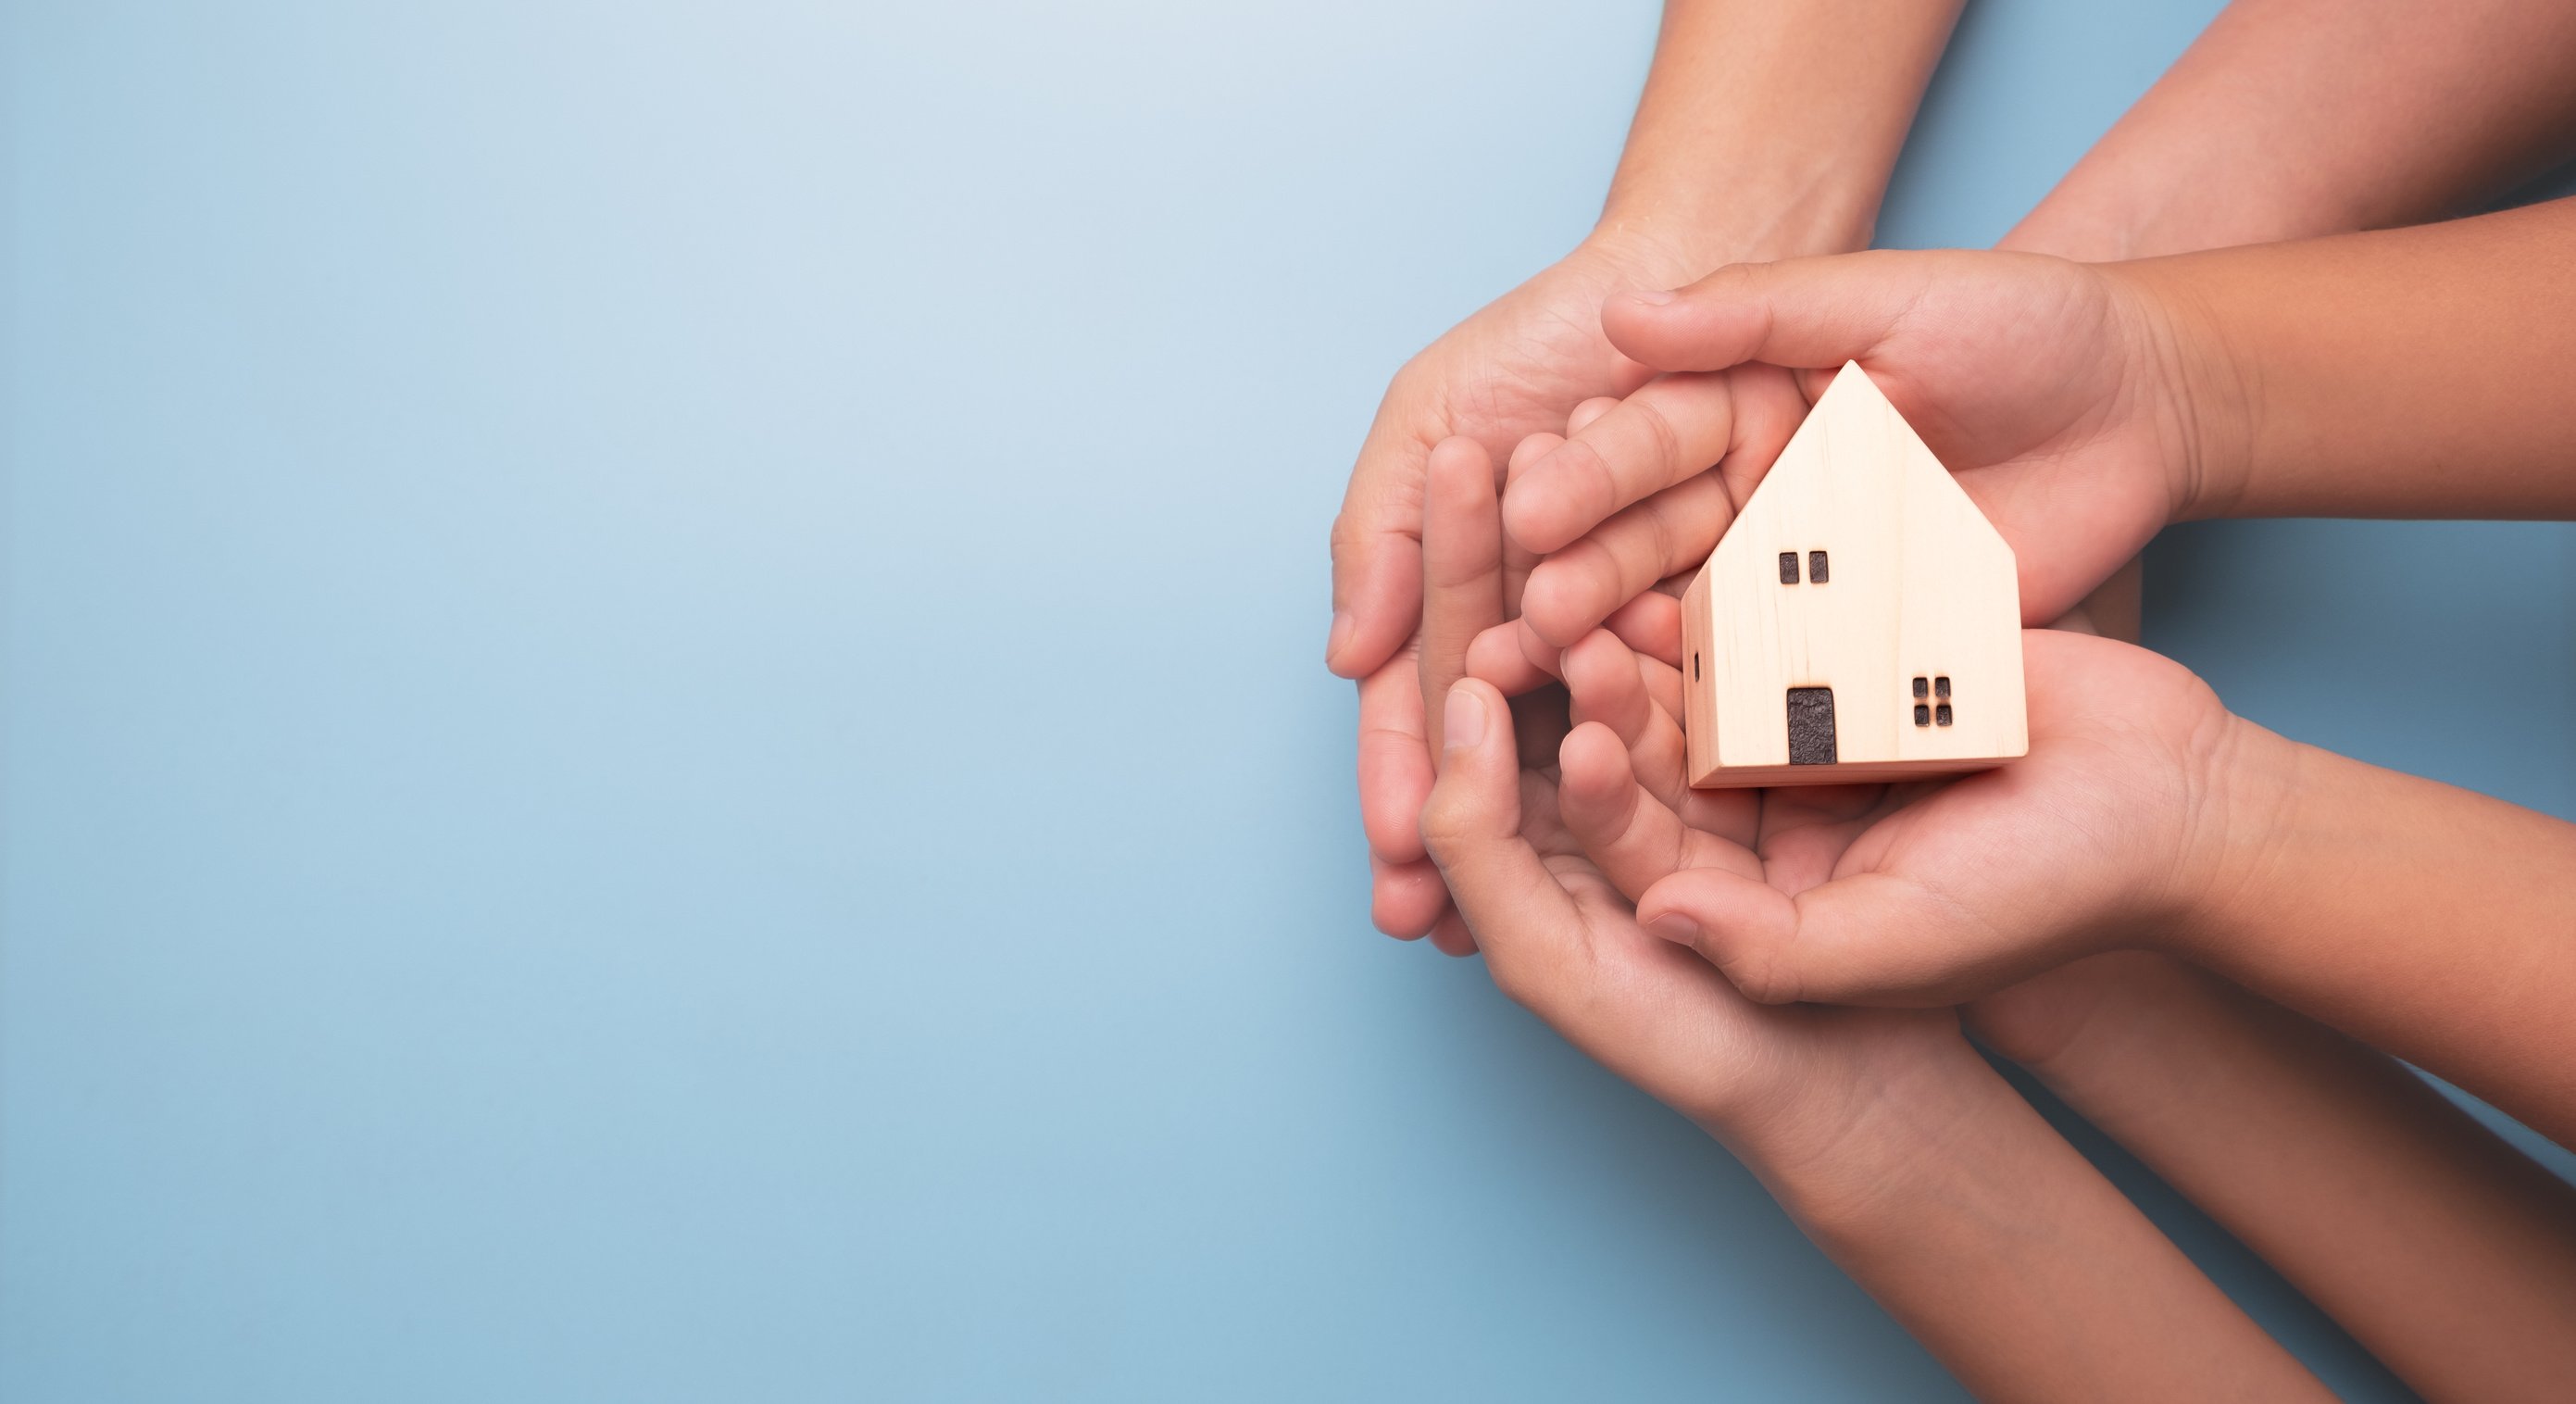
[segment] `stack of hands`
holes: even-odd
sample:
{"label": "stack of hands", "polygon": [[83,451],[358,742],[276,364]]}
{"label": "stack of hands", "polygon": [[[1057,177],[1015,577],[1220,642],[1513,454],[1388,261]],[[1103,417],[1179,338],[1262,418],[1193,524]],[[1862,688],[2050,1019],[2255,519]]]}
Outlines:
{"label": "stack of hands", "polygon": [[[2567,1189],[2458,1115],[2386,1054],[2441,1072],[2566,1144],[2576,1125],[2576,825],[2328,754],[2238,718],[2190,670],[2134,644],[2136,554],[2166,523],[2226,515],[2576,518],[2576,200],[2446,224],[2151,259],[2084,262],[2026,252],[1863,253],[1730,264],[1671,288],[1681,256],[1621,225],[1449,335],[1397,378],[1335,531],[1336,605],[1328,661],[1361,683],[1360,777],[1380,928],[1485,959],[1497,984],[1589,1053],[1703,1125],[1756,1171],[1811,1234],[1972,1386],[1993,1397],[2297,1397],[2320,1390],[2004,1085],[1969,1039],[2022,1063],[2238,1233],[2426,1395],[2552,1398],[2576,1372],[2576,1214]],[[1829,379],[1846,360],[1865,367],[2009,541],[2019,561],[2031,749],[2006,767],[1940,783],[1694,792],[1684,780],[1677,596]],[[2066,233],[2081,187],[2012,242],[2104,252]]]}

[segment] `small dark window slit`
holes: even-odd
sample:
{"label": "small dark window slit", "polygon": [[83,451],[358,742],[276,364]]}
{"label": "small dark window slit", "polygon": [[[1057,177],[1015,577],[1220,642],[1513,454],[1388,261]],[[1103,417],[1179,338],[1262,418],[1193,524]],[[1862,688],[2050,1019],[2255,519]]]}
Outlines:
{"label": "small dark window slit", "polygon": [[1791,765],[1834,764],[1838,760],[1833,695],[1830,687],[1790,687],[1786,694],[1786,714],[1789,743],[1789,760]]}
{"label": "small dark window slit", "polygon": [[1946,676],[1938,676],[1934,682],[1934,695],[1938,698],[1946,699],[1952,696],[1951,679]]}
{"label": "small dark window slit", "polygon": [[1953,710],[1951,705],[1947,703],[1937,705],[1936,714],[1936,721],[1939,726],[1946,727],[1953,724]]}
{"label": "small dark window slit", "polygon": [[1912,708],[1914,724],[1919,727],[1927,727],[1931,725],[1931,710],[1928,705],[1918,704]]}
{"label": "small dark window slit", "polygon": [[1694,682],[1699,681],[1701,677],[1701,669],[1700,654],[1695,650],[1692,656],[1692,675]]}
{"label": "small dark window slit", "polygon": [[1928,694],[1928,678],[1924,676],[1917,676],[1912,679],[1911,691],[1912,696],[1918,699],[1925,698]]}
{"label": "small dark window slit", "polygon": [[1828,552],[1821,550],[1815,550],[1808,553],[1808,578],[1810,583],[1823,584],[1829,581],[1829,567]]}
{"label": "small dark window slit", "polygon": [[1797,555],[1794,551],[1779,553],[1779,581],[1784,584],[1799,584],[1799,567]]}

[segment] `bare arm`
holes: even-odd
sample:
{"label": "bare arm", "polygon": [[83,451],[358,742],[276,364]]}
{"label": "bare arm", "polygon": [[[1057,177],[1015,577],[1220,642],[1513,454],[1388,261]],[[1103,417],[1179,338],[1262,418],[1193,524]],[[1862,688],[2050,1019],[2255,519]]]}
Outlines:
{"label": "bare arm", "polygon": [[[1714,829],[1688,828],[1666,802],[1683,783],[1671,714],[1680,674],[1637,658],[1604,632],[1566,655],[1566,700],[1516,709],[1480,678],[1445,688],[1442,770],[1422,820],[1429,847],[1483,946],[1495,982],[1608,1067],[1689,1115],[1746,1161],[1810,1235],[1973,1389],[1996,1400],[2323,1398],[2321,1389],[1965,1045],[1951,1012],[1754,1006],[1716,970],[1641,930],[1628,899],[1681,864],[1742,871],[1760,864],[1734,837],[1757,816],[1749,794],[1693,806]],[[1505,586],[1492,464],[1476,445],[1453,439],[1433,450],[1425,523],[1427,640],[1464,641],[1500,620]],[[1426,675],[1455,676],[1455,665],[1426,659]],[[1567,732],[1568,705],[1585,723]]]}
{"label": "bare arm", "polygon": [[1333,617],[1325,654],[1332,671],[1360,680],[1359,792],[1372,857],[1374,918],[1390,934],[1434,937],[1455,954],[1472,949],[1420,844],[1416,820],[1431,783],[1430,727],[1413,667],[1398,656],[1415,636],[1422,598],[1420,515],[1428,449],[1452,434],[1476,439],[1499,460],[1527,433],[1560,429],[1577,403],[1633,390],[1646,376],[1609,347],[1597,328],[1601,299],[1619,289],[1681,282],[1731,260],[1857,248],[1867,242],[1887,176],[1958,11],[1959,0],[1672,0],[1645,91],[1597,231],[1570,255],[1443,335],[1398,372],[1366,437],[1333,533]]}
{"label": "bare arm", "polygon": [[1913,4],[1883,0],[1820,0],[1788,5],[1732,0],[1674,0],[1667,4],[1655,58],[1601,220],[1603,230],[1682,246],[1702,271],[1729,257],[1856,249],[1868,243],[1889,174],[1960,9],[1958,0]]}
{"label": "bare arm", "polygon": [[2457,213],[2562,159],[2576,124],[2576,7],[2509,0],[2236,0],[2002,244],[2097,262],[2396,225]]}
{"label": "bare arm", "polygon": [[2127,951],[2089,958],[1979,1003],[1970,1024],[2260,1255],[2400,1376],[2429,1398],[2554,1400],[2576,1364],[2576,1190],[2502,1141],[2388,1056],[2170,956]]}
{"label": "bare arm", "polygon": [[2576,1025],[2566,1010],[2576,983],[2576,826],[2447,785],[2381,769],[2265,734],[2261,745],[2248,747],[2227,786],[2228,864],[2178,929],[2180,952],[2248,987],[2313,1015],[2475,1091],[2562,1143],[2576,1143]]}
{"label": "bare arm", "polygon": [[1911,1104],[1914,1135],[1849,1144],[1823,1182],[1768,1179],[1801,1227],[1980,1398],[1991,1401],[2327,1398],[2324,1389],[2244,1315],[2111,1184],[1999,1077],[1985,1073]]}
{"label": "bare arm", "polygon": [[2170,334],[2168,375],[2188,406],[2192,515],[2576,519],[2576,401],[2564,393],[2564,370],[2576,353],[2576,201],[2562,201],[2442,224],[2119,265],[2120,275],[2156,305]]}
{"label": "bare arm", "polygon": [[[2386,1364],[2430,1398],[2548,1399],[2576,1368],[2576,1194],[2384,1054],[2168,956],[2132,951],[2080,960],[1969,1007],[1969,1024],[2262,1256]],[[2006,238],[2002,246],[2093,261],[2142,257],[2414,222],[2490,197],[2549,163],[2576,122],[2576,8],[2468,0],[2238,0]],[[2084,612],[2101,632],[2136,639],[2135,567],[2087,601]]]}

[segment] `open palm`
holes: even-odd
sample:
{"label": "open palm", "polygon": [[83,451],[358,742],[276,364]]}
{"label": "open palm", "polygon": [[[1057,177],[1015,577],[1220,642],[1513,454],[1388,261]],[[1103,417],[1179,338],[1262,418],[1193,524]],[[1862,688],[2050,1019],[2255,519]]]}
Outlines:
{"label": "open palm", "polygon": [[1766,796],[1756,841],[1763,865],[1756,877],[1709,868],[1677,873],[1640,896],[1639,913],[1662,936],[1692,945],[1756,1000],[1912,1005],[1950,1004],[1987,994],[2063,961],[2132,943],[2173,918],[2183,894],[2207,889],[2214,854],[2208,777],[2221,772],[2240,725],[2189,671],[2139,647],[2085,635],[2039,629],[2023,633],[2032,745],[2023,760],[1954,781],[1880,788],[1838,787]]}
{"label": "open palm", "polygon": [[[1736,1144],[1774,1129],[1766,1119],[1797,1103],[1796,1124],[1827,1136],[1878,1106],[1911,1078],[1945,1075],[1969,1052],[1950,1013],[1764,1007],[1747,998],[1707,961],[1642,929],[1631,904],[1636,893],[1683,861],[1712,863],[1758,881],[1759,863],[1726,835],[1752,818],[1749,798],[1708,796],[1696,817],[1707,829],[1689,828],[1665,809],[1658,837],[1604,835],[1620,805],[1641,795],[1625,743],[1590,713],[1627,706],[1598,683],[1604,648],[1627,652],[1603,633],[1600,645],[1567,657],[1568,683],[1508,703],[1490,683],[1470,679],[1448,694],[1441,779],[1421,817],[1426,843],[1501,987],[1597,1059]],[[1504,569],[1491,464],[1463,446],[1443,445],[1432,464],[1425,521],[1426,637],[1463,639],[1500,617]],[[1679,750],[1669,753],[1670,778],[1679,779]],[[1568,696],[1578,725],[1566,732]]]}

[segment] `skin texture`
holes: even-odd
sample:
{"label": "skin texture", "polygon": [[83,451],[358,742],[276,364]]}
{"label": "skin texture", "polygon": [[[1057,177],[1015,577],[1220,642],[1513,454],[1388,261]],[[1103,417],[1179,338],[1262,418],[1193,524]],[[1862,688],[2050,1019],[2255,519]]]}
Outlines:
{"label": "skin texture", "polygon": [[[2461,1082],[2559,1136],[2576,1127],[2565,1042],[2531,993],[2576,988],[2567,891],[2576,889],[2576,828],[2523,810],[2297,747],[2236,720],[2171,664],[2026,636],[2035,724],[2031,759],[1877,815],[1862,816],[1830,882],[1787,898],[1749,883],[1649,893],[1642,916],[1697,919],[1699,947],[1758,998],[1951,1003],[2092,949],[2145,944],[2183,953]],[[1630,300],[1604,312],[1621,346],[1698,369],[1739,357],[1912,366],[1940,359],[1951,451],[1980,464],[2062,415],[2051,388],[2014,379],[2004,361],[2036,345],[2078,377],[2115,365],[2137,421],[2177,427],[2158,466],[2097,440],[2072,443],[2036,471],[2074,481],[2126,474],[2177,490],[2182,512],[2290,505],[2354,515],[2385,509],[2576,515],[2576,489],[2561,466],[2576,414],[2498,350],[2513,339],[2551,348],[2576,310],[2576,279],[2531,271],[2576,238],[2576,204],[2566,202],[2438,226],[2088,269],[2005,255],[1869,255],[1718,275],[1673,300]],[[2435,267],[2451,269],[2441,300],[2410,293]],[[2116,797],[2116,813],[2075,805],[2076,788]],[[2498,969],[2556,982],[2486,989]],[[2108,291],[2069,296],[2070,279]]]}
{"label": "skin texture", "polygon": [[[2576,1363],[2576,1194],[2376,1050],[2171,957],[2133,950],[2078,960],[1970,1004],[1962,1013],[1978,1040],[2019,1062],[2258,1253],[2427,1399],[2556,1400]],[[2093,261],[2140,258],[2417,222],[2456,213],[2561,160],[2576,111],[2566,55],[2576,52],[2576,10],[2504,0],[2238,0],[1998,246]],[[2082,626],[2135,641],[2138,575],[2133,567],[2086,603]]]}
{"label": "skin texture", "polygon": [[[2399,1069],[2337,1049],[2328,1030],[2136,955],[2053,969],[2108,947],[2157,948],[2235,973],[2234,954],[2276,948],[2286,929],[2211,954],[2190,938],[2205,923],[2199,899],[2236,881],[2215,859],[2273,823],[2193,798],[2261,774],[2286,744],[2234,722],[2186,673],[2145,653],[2036,633],[2029,640],[2033,704],[2071,678],[2096,680],[2096,743],[2065,731],[2014,768],[1940,788],[1856,794],[1817,816],[1818,861],[1727,890],[1726,874],[1701,874],[1648,897],[1646,919],[1731,923],[1717,932],[1674,926],[1763,999],[1976,1001],[1970,1022],[2007,1052],[2040,1062],[2091,1018],[2165,1035],[2131,1047],[2188,1065],[2219,1027],[2264,1061],[2205,1085],[2226,1101],[2179,1117],[2159,1092],[2160,1064],[2140,1055],[2066,1079],[2074,1103],[2165,1167],[2427,1391],[2541,1398],[2576,1360],[2576,1340],[2548,1324],[2576,1305],[2568,1196],[2454,1113],[2428,1105]],[[1897,254],[1796,262],[1708,279],[1679,298],[1614,305],[1604,317],[1625,350],[1703,373],[1740,355],[1927,370],[1931,434],[2023,552],[2025,584],[2066,546],[2046,506],[2050,487],[2123,474],[2165,496],[2174,515],[2334,487],[2318,509],[2353,512],[2396,498],[2414,510],[2557,512],[2566,477],[2549,469],[2552,401],[2500,421],[2446,409],[2399,427],[2369,420],[2326,351],[2350,341],[2366,365],[2390,334],[2317,334],[2295,310],[2232,306],[2213,295],[2317,299],[2326,285],[2394,286],[2429,267],[2428,240],[2484,250],[2525,248],[2576,215],[2546,207],[2443,227],[2106,269],[1995,254]],[[2298,978],[2353,963],[2325,942],[2313,967],[2243,967],[2261,991],[2454,1078],[2548,1131],[2567,1127],[2563,1055],[2540,1008],[2511,1011],[2514,1039],[2467,1047],[2479,1024],[2507,1020],[2493,998],[2467,1023],[2427,1004],[2375,1004],[2386,984],[2311,988]],[[2498,902],[2506,919],[2501,969],[2567,944],[2566,899],[2475,877],[2445,894],[2453,910]],[[2473,1356],[2409,1308],[2410,1272],[2436,1272],[2488,1305],[2466,1327],[2494,1353]],[[2121,381],[2110,414],[2072,429],[2058,384],[2010,374],[2035,344],[2045,363]],[[2567,874],[2546,819],[2497,805],[2488,853],[2535,854],[2525,872]],[[2273,463],[2300,476],[2284,488],[2250,445],[2265,411],[2341,437]],[[2484,813],[2487,802],[2430,787],[2382,830],[2392,871],[2439,859],[2395,845],[2435,808]],[[2474,1216],[2448,1241],[2371,1214],[2393,1194],[2436,1221],[2456,1202],[2512,1204],[2515,1215]],[[2493,462],[2479,483],[2426,485],[2421,466],[2370,444],[2408,434],[2436,460]],[[2355,1162],[2392,1167],[2368,1192],[2321,1202],[2313,1186],[2347,1180]],[[2233,358],[2279,339],[2303,376],[2243,370]],[[2313,1125],[2320,1139],[2294,1153],[2280,1150],[2286,1123]],[[2086,647],[2108,652],[2053,674],[2046,659]],[[2293,408],[2254,407],[2237,387],[2256,382]],[[2328,261],[2322,274],[2286,268],[2305,249]],[[2409,404],[2393,366],[2375,394]],[[1846,970],[1847,945],[1865,951],[1866,981]],[[2308,1174],[2285,1174],[2270,1162],[2296,1153]],[[2231,1152],[2223,1142],[2257,1125],[2267,1132]],[[1994,469],[2026,475],[1998,493]],[[2548,312],[2517,314],[2554,335]]]}
{"label": "skin texture", "polygon": [[2576,113],[2567,55],[2576,52],[2576,9],[2510,0],[2236,0],[2000,245],[2101,262],[2392,226],[2460,214],[2563,160]]}
{"label": "skin texture", "polygon": [[[2266,1257],[2427,1397],[2548,1398],[2576,1366],[2575,1238],[2567,1188],[2477,1126],[2384,1055],[2169,957],[2131,951],[2078,960],[1980,1000],[1963,1011],[1982,1041],[2022,1062]],[[2422,0],[2240,0],[2006,240],[2004,246],[2101,259],[2320,233],[2433,216],[2544,164],[2576,105],[2562,62],[2576,12],[2497,3],[2429,4]],[[1518,552],[1508,579],[1528,579],[1523,619],[1476,641],[1474,671],[1534,689],[1559,670],[1557,651],[1605,614],[1618,635],[1651,653],[1673,622],[1661,595],[1633,598],[1635,582],[1692,553],[1694,530],[1713,541],[1767,460],[1755,434],[1721,463],[1730,510],[1653,498],[1627,510],[1625,533],[1539,563]],[[2135,637],[2136,572],[2129,568],[2058,624]],[[1660,174],[1629,160],[1604,230],[1634,229]],[[1644,112],[1629,154],[1685,151],[1669,128],[1649,143]],[[1697,216],[1715,228],[1742,213],[1738,205]],[[1515,476],[1554,443],[1514,453]],[[1664,74],[1679,30],[1668,18]],[[2428,1314],[2427,1291],[2448,1309]]]}
{"label": "skin texture", "polygon": [[[1654,748],[1655,689],[1677,694],[1678,677],[1599,632],[1566,656],[1567,683],[1511,702],[1475,678],[1445,689],[1442,773],[1422,817],[1426,844],[1481,938],[1496,983],[1597,1059],[1691,1116],[1745,1160],[1813,1237],[1970,1386],[1989,1399],[2327,1398],[2320,1386],[2250,1322],[1972,1052],[1951,1012],[1765,1007],[1744,997],[1714,968],[1640,928],[1630,899],[1678,867],[1758,876],[1761,810],[1753,795],[1691,797],[1680,781],[1678,744]],[[1477,445],[1453,439],[1432,454],[1425,519],[1426,639],[1468,639],[1501,619],[1505,575],[1493,465]],[[1652,763],[1644,776],[1729,837],[1690,827],[1642,785],[1623,726]]]}
{"label": "skin texture", "polygon": [[[2555,392],[2555,367],[2576,356],[2576,268],[2563,254],[2576,239],[2576,199],[2441,224],[2098,266],[2012,253],[1887,251],[1724,268],[1685,289],[1613,297],[1601,314],[1613,345],[1657,370],[1704,373],[1754,361],[1819,371],[1855,360],[1876,378],[2021,554],[2026,613],[2046,613],[2125,554],[2123,543],[2168,521],[2208,516],[2302,515],[2569,519],[2576,516],[2576,475],[2564,470],[2566,446],[2576,440],[2576,405]],[[1561,450],[1513,482],[1513,492],[1545,497],[1560,472]],[[1643,458],[1616,471],[1646,474]]]}
{"label": "skin texture", "polygon": [[[1648,373],[1621,358],[1599,333],[1600,302],[1617,289],[1671,285],[1731,260],[1856,248],[1866,243],[1886,179],[1958,9],[1956,0],[1677,0],[1668,6],[1656,55],[1599,227],[1578,249],[1435,341],[1396,374],[1361,450],[1332,538],[1334,615],[1325,652],[1332,671],[1360,682],[1359,791],[1373,874],[1372,918],[1382,930],[1463,955],[1474,947],[1423,853],[1415,823],[1432,778],[1430,733],[1413,660],[1422,595],[1421,518],[1424,475],[1431,446],[1452,435],[1471,437],[1498,459],[1531,432],[1558,430],[1577,403],[1636,390]],[[1820,108],[1811,95],[1826,90],[1839,96]]]}

